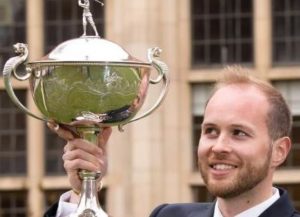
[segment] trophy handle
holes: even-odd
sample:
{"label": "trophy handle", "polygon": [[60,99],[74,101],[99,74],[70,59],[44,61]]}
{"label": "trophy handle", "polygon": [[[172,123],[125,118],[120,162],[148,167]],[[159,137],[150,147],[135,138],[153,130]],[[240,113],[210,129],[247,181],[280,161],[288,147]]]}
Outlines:
{"label": "trophy handle", "polygon": [[164,85],[159,97],[155,103],[150,109],[139,116],[129,121],[129,123],[135,121],[136,121],[149,115],[155,110],[157,109],[162,102],[166,95],[170,81],[168,73],[168,66],[163,62],[157,59],[160,55],[162,51],[160,48],[157,47],[148,49],[148,59],[152,65],[157,71],[159,75],[156,79],[150,79],[150,84],[157,84],[161,82],[162,80]]}
{"label": "trophy handle", "polygon": [[23,75],[19,75],[17,72],[17,67],[21,64],[27,60],[28,54],[28,50],[27,45],[26,45],[22,43],[18,43],[13,46],[14,48],[15,53],[19,55],[8,59],[4,66],[3,73],[5,88],[12,101],[23,111],[29,115],[35,118],[40,120],[47,121],[45,118],[42,118],[35,115],[28,110],[19,100],[15,94],[11,83],[11,75],[13,71],[13,73],[16,79],[23,81],[29,79],[31,75],[31,70],[28,68],[26,68],[26,73]]}

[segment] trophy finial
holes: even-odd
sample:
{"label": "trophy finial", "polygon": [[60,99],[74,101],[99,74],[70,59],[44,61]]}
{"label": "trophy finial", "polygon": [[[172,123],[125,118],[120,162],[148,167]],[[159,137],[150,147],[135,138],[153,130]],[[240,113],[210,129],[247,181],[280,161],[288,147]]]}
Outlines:
{"label": "trophy finial", "polygon": [[[82,20],[83,24],[83,35],[81,36],[86,36],[87,23],[90,23],[94,31],[96,36],[99,36],[98,32],[95,25],[92,14],[90,10],[90,4],[89,0],[78,0],[78,5],[83,8]],[[94,0],[97,2],[101,4],[101,6],[104,6],[104,3],[98,0]]]}

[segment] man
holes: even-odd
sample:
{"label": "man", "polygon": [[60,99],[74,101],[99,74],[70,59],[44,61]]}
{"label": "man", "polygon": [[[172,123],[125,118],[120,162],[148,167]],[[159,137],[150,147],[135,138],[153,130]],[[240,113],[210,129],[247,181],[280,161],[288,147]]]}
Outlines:
{"label": "man", "polygon": [[[150,217],[273,217],[300,217],[299,213],[295,210],[285,190],[273,187],[272,181],[275,170],[286,158],[291,147],[291,141],[289,137],[292,123],[289,109],[281,94],[275,88],[263,81],[250,77],[239,68],[228,68],[223,77],[216,85],[215,89],[206,105],[199,144],[198,155],[199,169],[209,192],[216,197],[216,202],[210,203],[164,204],[158,207],[151,213]],[[75,169],[82,168],[76,164]]]}

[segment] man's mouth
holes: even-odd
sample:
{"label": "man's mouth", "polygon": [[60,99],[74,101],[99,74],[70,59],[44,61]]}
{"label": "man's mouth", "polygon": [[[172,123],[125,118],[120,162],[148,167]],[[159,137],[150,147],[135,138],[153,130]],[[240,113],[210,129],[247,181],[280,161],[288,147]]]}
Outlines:
{"label": "man's mouth", "polygon": [[216,164],[210,164],[210,167],[216,170],[228,170],[237,168],[237,166],[228,164],[220,163]]}

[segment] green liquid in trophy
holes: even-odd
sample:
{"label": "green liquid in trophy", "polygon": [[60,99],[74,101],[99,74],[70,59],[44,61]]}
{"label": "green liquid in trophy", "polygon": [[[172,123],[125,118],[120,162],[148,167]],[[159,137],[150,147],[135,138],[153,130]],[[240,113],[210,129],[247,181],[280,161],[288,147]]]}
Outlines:
{"label": "green liquid in trophy", "polygon": [[69,123],[81,114],[81,112],[91,112],[97,114],[104,114],[129,108],[138,94],[141,80],[140,72],[136,69],[132,67],[112,66],[58,66],[54,67],[50,66],[42,68],[41,73],[44,75],[40,78],[35,80],[34,93],[34,99],[41,112],[47,117],[61,123]]}

